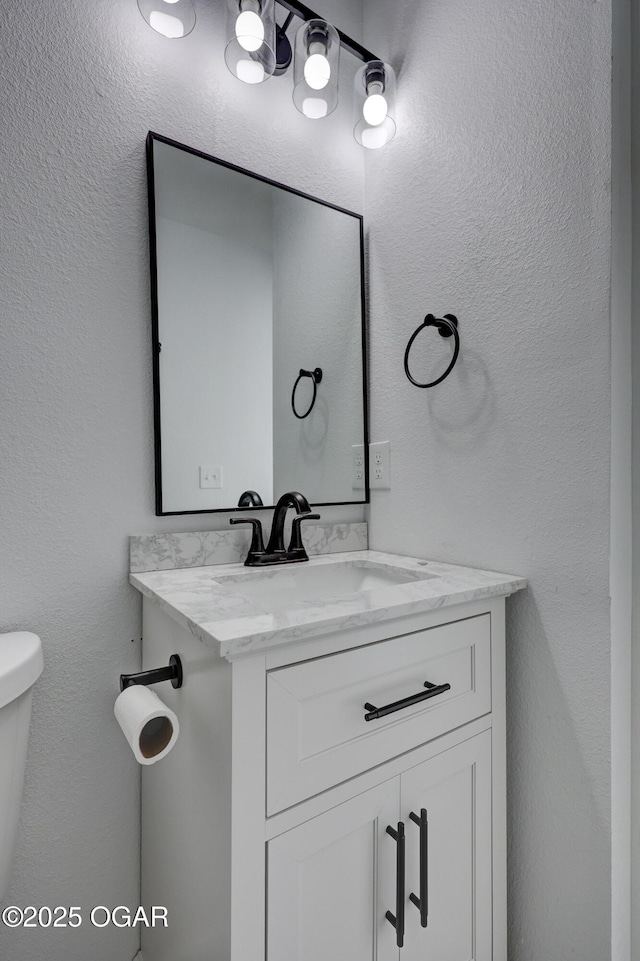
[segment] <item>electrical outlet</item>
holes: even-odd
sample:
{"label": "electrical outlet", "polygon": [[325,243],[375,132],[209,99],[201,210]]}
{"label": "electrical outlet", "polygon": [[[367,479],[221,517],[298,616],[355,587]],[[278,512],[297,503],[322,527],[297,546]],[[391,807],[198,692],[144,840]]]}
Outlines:
{"label": "electrical outlet", "polygon": [[390,441],[372,443],[369,447],[369,469],[370,485],[371,489],[390,489]]}
{"label": "electrical outlet", "polygon": [[365,484],[365,471],[364,446],[360,444],[352,446],[352,489],[357,490],[364,490]]}
{"label": "electrical outlet", "polygon": [[199,470],[200,484],[199,482],[200,489],[221,489],[223,486],[223,471],[221,466],[200,466]]}

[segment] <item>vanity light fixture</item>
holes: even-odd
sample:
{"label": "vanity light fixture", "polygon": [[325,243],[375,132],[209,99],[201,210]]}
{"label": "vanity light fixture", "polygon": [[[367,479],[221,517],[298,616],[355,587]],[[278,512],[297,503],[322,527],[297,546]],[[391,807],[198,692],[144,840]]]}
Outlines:
{"label": "vanity light fixture", "polygon": [[311,119],[321,119],[333,112],[338,105],[338,80],[340,40],[337,30],[324,20],[314,19],[304,23],[297,33],[295,43],[293,103],[302,114]]}
{"label": "vanity light fixture", "polygon": [[254,84],[263,82],[274,74],[276,67],[276,29],[274,0],[227,0],[227,35],[228,39],[225,51],[225,61],[231,73],[245,83]]}
{"label": "vanity light fixture", "polygon": [[395,74],[391,66],[379,60],[373,60],[363,65],[356,74],[354,84],[354,102],[356,114],[354,132],[355,140],[367,149],[377,149],[385,146],[395,137],[396,125],[394,120],[395,104]]}
{"label": "vanity light fixture", "polygon": [[[293,98],[295,107],[308,119],[319,120],[331,114],[338,105],[338,73],[341,46],[364,63],[355,76],[356,120],[354,130],[355,141],[367,149],[384,147],[395,137],[395,75],[393,68],[348,36],[325,21],[299,0],[226,0],[228,21],[225,61],[231,73],[244,83],[257,84],[286,72],[294,59],[294,79]],[[169,38],[186,37],[193,29],[196,18],[192,0],[136,0],[144,20],[155,30]],[[304,21],[296,37],[294,58],[287,30],[294,16]],[[289,12],[281,25],[276,21],[276,3]]]}
{"label": "vanity light fixture", "polygon": [[170,39],[177,39],[188,35],[193,30],[196,20],[195,10],[191,0],[137,0],[140,13],[152,29]]}

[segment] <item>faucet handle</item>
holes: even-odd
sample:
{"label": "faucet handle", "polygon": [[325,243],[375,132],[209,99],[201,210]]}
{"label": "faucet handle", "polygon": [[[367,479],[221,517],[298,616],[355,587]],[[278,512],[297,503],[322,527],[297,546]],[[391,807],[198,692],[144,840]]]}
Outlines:
{"label": "faucet handle", "polygon": [[319,519],[321,515],[315,513],[305,512],[295,516],[292,521],[291,533],[291,537],[288,549],[288,553],[295,552],[304,556],[303,560],[307,558],[307,554],[302,542],[301,535],[301,525],[304,520]]}
{"label": "faucet handle", "polygon": [[261,521],[256,518],[243,517],[239,518],[230,518],[230,525],[243,525],[252,524],[252,537],[250,547],[245,562],[245,566],[251,566],[251,559],[259,555],[264,554],[264,548],[262,526]]}

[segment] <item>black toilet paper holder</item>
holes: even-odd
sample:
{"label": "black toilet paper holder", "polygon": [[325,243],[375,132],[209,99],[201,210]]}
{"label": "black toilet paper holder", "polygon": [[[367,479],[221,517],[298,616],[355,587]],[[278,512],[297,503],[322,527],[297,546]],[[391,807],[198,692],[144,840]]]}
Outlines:
{"label": "black toilet paper holder", "polygon": [[120,690],[136,685],[149,685],[169,680],[171,681],[172,687],[176,689],[181,687],[183,683],[183,671],[180,657],[176,654],[172,654],[169,660],[169,666],[131,674],[124,674],[120,675]]}

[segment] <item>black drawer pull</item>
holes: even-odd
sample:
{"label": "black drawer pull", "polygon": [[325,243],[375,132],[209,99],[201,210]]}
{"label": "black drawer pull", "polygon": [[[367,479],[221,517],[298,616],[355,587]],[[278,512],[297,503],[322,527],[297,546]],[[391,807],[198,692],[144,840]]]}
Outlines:
{"label": "black drawer pull", "polygon": [[396,842],[397,846],[396,855],[396,915],[389,911],[385,912],[385,917],[396,930],[396,943],[399,948],[403,947],[404,939],[405,913],[405,839],[404,824],[401,820],[397,825],[397,830],[388,825],[386,831]]}
{"label": "black drawer pull", "polygon": [[424,687],[428,689],[379,708],[368,702],[364,706],[368,712],[364,716],[365,721],[370,721],[382,717],[441,694],[451,689],[451,685],[448,682],[440,685],[435,685],[429,682],[424,682]]}
{"label": "black drawer pull", "polygon": [[419,888],[420,892],[419,897],[412,892],[409,900],[420,910],[420,922],[422,927],[426,928],[428,924],[428,818],[426,809],[422,807],[419,818],[412,810],[409,816],[412,821],[420,827],[419,845]]}

